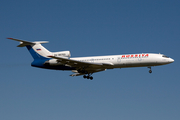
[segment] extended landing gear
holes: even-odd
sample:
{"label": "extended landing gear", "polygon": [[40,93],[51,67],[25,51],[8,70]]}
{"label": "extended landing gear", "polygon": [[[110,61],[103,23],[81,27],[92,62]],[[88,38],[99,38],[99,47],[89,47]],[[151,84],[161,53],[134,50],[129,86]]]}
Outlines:
{"label": "extended landing gear", "polygon": [[150,69],[149,72],[150,73],[152,73],[151,67],[147,67]]}
{"label": "extended landing gear", "polygon": [[85,74],[83,77],[84,79],[88,78],[87,79],[93,80],[93,77],[88,74],[87,77]]}

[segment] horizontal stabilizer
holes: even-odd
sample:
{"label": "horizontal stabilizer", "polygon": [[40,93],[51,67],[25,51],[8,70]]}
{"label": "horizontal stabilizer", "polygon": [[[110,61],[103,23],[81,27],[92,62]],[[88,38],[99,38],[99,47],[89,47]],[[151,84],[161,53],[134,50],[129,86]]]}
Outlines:
{"label": "horizontal stabilizer", "polygon": [[6,38],[8,39],[20,42],[20,45],[16,46],[19,47],[24,47],[28,45],[32,45],[44,43],[48,43],[48,41],[41,41],[31,42],[17,39],[11,38]]}

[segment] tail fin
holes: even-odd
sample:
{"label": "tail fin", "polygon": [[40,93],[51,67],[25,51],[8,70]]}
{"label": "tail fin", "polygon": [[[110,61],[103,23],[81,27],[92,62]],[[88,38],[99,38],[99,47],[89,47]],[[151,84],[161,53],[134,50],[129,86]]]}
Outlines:
{"label": "tail fin", "polygon": [[41,45],[43,43],[48,43],[48,41],[39,41],[31,42],[17,39],[11,38],[6,38],[9,39],[14,40],[20,42],[20,45],[16,46],[19,47],[25,47],[25,45],[34,59],[50,59],[46,56],[52,55],[53,54]]}

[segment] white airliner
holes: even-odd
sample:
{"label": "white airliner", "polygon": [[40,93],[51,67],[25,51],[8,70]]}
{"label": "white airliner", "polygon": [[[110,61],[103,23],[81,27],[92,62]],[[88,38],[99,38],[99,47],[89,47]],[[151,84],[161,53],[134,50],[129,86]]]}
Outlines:
{"label": "white airliner", "polygon": [[93,80],[92,74],[97,72],[104,71],[107,69],[119,68],[136,67],[146,67],[150,68],[149,73],[152,73],[151,66],[156,66],[168,64],[174,62],[174,60],[162,54],[146,53],[134,54],[116,55],[104,56],[100,56],[84,57],[70,58],[71,55],[69,51],[51,52],[49,51],[40,44],[45,43],[49,43],[46,41],[38,41],[32,42],[11,38],[7,38],[13,40],[21,42],[19,43],[21,44],[16,47],[24,47],[26,46],[29,51],[34,59],[34,60],[31,64],[31,66],[36,67],[49,69],[60,70],[70,70],[75,73],[69,76],[78,76],[83,75],[83,77],[89,79]]}

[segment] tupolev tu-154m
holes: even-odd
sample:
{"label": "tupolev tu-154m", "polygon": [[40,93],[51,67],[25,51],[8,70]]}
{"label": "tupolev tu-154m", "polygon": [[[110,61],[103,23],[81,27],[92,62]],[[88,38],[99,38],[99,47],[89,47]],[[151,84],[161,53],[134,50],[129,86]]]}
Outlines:
{"label": "tupolev tu-154m", "polygon": [[148,53],[133,54],[119,55],[100,56],[82,57],[70,58],[71,56],[70,51],[51,52],[49,51],[40,44],[44,43],[48,43],[48,41],[38,41],[32,42],[11,38],[6,38],[9,39],[14,40],[20,42],[20,45],[16,46],[18,47],[27,47],[27,48],[34,59],[34,60],[31,64],[31,66],[41,68],[59,70],[70,70],[75,73],[69,76],[78,76],[83,75],[83,77],[91,80],[93,79],[92,74],[98,72],[104,71],[108,69],[118,68],[137,67],[146,67],[150,68],[149,73],[152,73],[151,66],[156,66],[168,64],[174,62],[174,60],[162,54]]}

